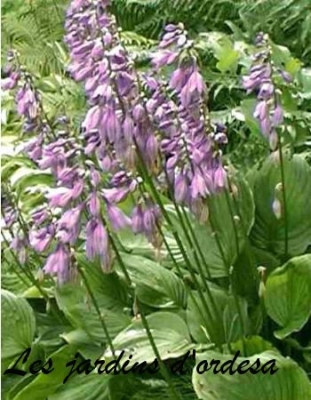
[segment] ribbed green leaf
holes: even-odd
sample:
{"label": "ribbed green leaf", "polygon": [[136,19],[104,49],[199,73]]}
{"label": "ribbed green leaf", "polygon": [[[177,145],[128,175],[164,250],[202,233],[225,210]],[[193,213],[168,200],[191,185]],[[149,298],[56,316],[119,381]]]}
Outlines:
{"label": "ribbed green leaf", "polygon": [[[154,340],[162,359],[176,358],[186,353],[189,349],[193,348],[190,338],[187,326],[183,319],[176,314],[165,312],[157,312],[147,316],[147,320]],[[141,321],[136,320],[127,328],[123,331],[114,339],[113,344],[116,350],[125,351],[124,360],[131,354],[133,355],[130,365],[135,362],[144,362],[151,363],[155,358],[155,356],[146,332]],[[110,352],[106,355],[109,357]]]}
{"label": "ribbed green leaf", "polygon": [[[293,256],[302,254],[311,242],[311,220],[310,216],[311,204],[311,170],[308,164],[302,156],[295,155],[291,158],[285,155],[284,160],[285,187],[287,210],[288,240],[288,246],[289,254]],[[255,222],[251,234],[251,238],[257,247],[270,250],[275,253],[280,254],[284,253],[285,245],[284,214],[278,219],[274,213],[272,207],[275,196],[275,186],[281,182],[281,174],[280,163],[275,156],[271,156],[254,175],[254,197],[256,210],[255,213]],[[282,197],[280,194],[280,201],[282,204]]]}
{"label": "ribbed green leaf", "polygon": [[36,325],[33,310],[25,299],[17,296],[6,290],[1,290],[2,326],[1,346],[2,350],[1,358],[4,359],[13,357],[22,353],[23,351],[31,346],[35,333]]}
{"label": "ribbed green leaf", "polygon": [[[273,375],[260,373],[254,374],[249,372],[242,374],[235,373],[231,375],[227,372],[224,374],[219,373],[215,374],[210,370],[202,374],[198,374],[195,367],[193,371],[193,384],[199,399],[204,400],[287,400],[309,400],[311,397],[311,385],[305,372],[292,360],[281,356],[277,352],[268,351],[245,358],[240,356],[235,363],[235,370],[237,365],[243,361],[249,360],[251,365],[259,358],[262,365],[275,358],[276,366],[279,370]],[[219,360],[223,363],[233,359],[232,355],[218,353],[210,351],[197,356],[197,364],[204,360],[211,361],[212,359]],[[248,367],[244,366],[243,371]]]}
{"label": "ribbed green leaf", "polygon": [[283,338],[287,336],[291,333],[300,330],[307,321],[311,314],[311,254],[293,258],[282,267],[278,268],[268,277],[265,294],[265,303],[269,316],[282,328],[274,333],[279,338]]}
{"label": "ribbed green leaf", "polygon": [[122,254],[123,261],[133,282],[136,284],[136,292],[137,296],[141,302],[152,307],[163,308],[173,308],[179,307],[184,308],[186,304],[186,294],[184,285],[181,279],[176,276],[173,272],[165,268],[161,265],[144,257],[125,254]]}

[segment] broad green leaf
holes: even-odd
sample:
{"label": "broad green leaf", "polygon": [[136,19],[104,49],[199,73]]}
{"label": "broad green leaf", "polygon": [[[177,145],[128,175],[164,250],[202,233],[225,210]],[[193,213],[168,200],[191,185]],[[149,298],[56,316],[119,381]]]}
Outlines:
{"label": "broad green leaf", "polygon": [[[237,306],[233,297],[220,288],[210,285],[211,294],[214,300],[213,304],[208,294],[204,294],[205,299],[208,306],[209,312],[207,312],[198,293],[193,290],[192,297],[189,296],[187,312],[187,323],[191,334],[197,343],[225,343],[238,340],[242,335],[242,329]],[[246,333],[250,333],[250,323],[247,312],[247,302],[243,299],[239,297],[239,307]],[[214,304],[216,304],[216,310]]]}
{"label": "broad green leaf", "polygon": [[[84,330],[90,338],[90,342],[94,344],[100,345],[107,342],[107,338],[104,329],[90,297],[86,296],[85,292],[82,288],[72,284],[67,284],[56,289],[56,299],[59,307],[63,312],[74,328]],[[107,309],[98,304],[100,309],[102,319],[106,325],[110,336],[113,338],[130,323],[130,318],[119,310],[118,312]]]}
{"label": "broad green leaf", "polygon": [[67,363],[74,358],[76,350],[74,347],[69,346],[65,346],[49,356],[52,360],[54,370],[47,374],[40,374],[27,386],[17,394],[14,398],[14,400],[40,400],[48,398],[55,392],[57,388],[63,386],[62,382],[70,371],[70,367],[66,367]]}
{"label": "broad green leaf", "polygon": [[265,294],[265,303],[269,316],[278,324],[282,328],[274,333],[279,338],[283,338],[287,336],[291,333],[300,330],[307,321],[311,314],[311,255],[308,254],[303,256],[293,258],[283,266],[277,269],[268,277]]}
{"label": "broad green leaf", "polygon": [[255,108],[257,103],[256,99],[252,98],[250,99],[245,99],[241,101],[240,108],[241,111],[244,116],[244,120],[246,125],[250,130],[252,133],[260,137],[261,138],[263,138],[257,121],[253,116]]}
{"label": "broad green leaf", "polygon": [[121,256],[130,276],[132,281],[136,284],[136,292],[137,296],[142,303],[152,307],[163,308],[172,308],[176,307],[185,308],[186,304],[186,294],[184,285],[181,279],[176,276],[175,273],[167,269],[158,263],[144,257],[125,254],[121,253]]}
{"label": "broad green leaf", "polygon": [[280,264],[279,260],[274,257],[271,253],[248,245],[239,256],[234,266],[232,274],[233,286],[237,294],[243,297],[247,298],[248,302],[254,304],[258,304],[259,299],[258,294],[258,290],[260,278],[257,267],[265,267],[270,272]]}
{"label": "broad green leaf", "polygon": [[301,62],[301,61],[293,57],[292,57],[286,62],[285,67],[285,69],[287,72],[293,76],[295,76],[301,68],[302,63]]}
{"label": "broad green leaf", "polygon": [[5,159],[2,160],[3,165],[1,169],[1,177],[3,181],[5,181],[11,177],[14,172],[18,170],[23,168],[27,169],[27,167],[32,167],[33,163],[25,157],[19,156],[14,156],[14,158],[9,157],[7,162],[4,162],[7,160]]}
{"label": "broad green leaf", "polygon": [[239,55],[238,51],[235,50],[231,47],[223,47],[222,51],[218,53],[217,58],[218,56],[218,61],[216,65],[217,68],[222,72],[235,72],[238,64]]}
{"label": "broad green leaf", "polygon": [[301,84],[303,88],[303,93],[301,94],[303,98],[307,99],[311,99],[311,68],[305,68],[301,70],[300,79]]}
{"label": "broad green leaf", "polygon": [[89,375],[84,376],[84,374],[70,378],[64,385],[59,386],[55,393],[49,396],[49,400],[105,400],[109,397],[108,387],[108,383],[111,378],[111,376],[104,374],[100,375],[96,373],[92,373]]}
{"label": "broad green leaf", "polygon": [[[197,219],[192,214],[187,213],[194,233],[199,246],[194,246],[192,238],[190,244],[186,234],[190,232],[185,222],[184,226],[188,229],[184,229],[173,206],[169,205],[166,208],[181,239],[194,268],[198,271],[197,260],[193,253],[195,251],[207,277],[218,278],[228,276],[228,265],[232,265],[235,261],[238,255],[234,225],[235,224],[238,237],[239,248],[239,252],[242,251],[245,241],[245,236],[249,231],[253,222],[254,207],[252,195],[248,185],[243,179],[232,179],[237,189],[236,202],[231,197],[229,198],[230,209],[225,193],[222,192],[209,197],[210,207],[209,213],[214,222],[214,227],[218,234],[225,257],[226,261],[226,266],[225,264],[215,237],[212,233],[210,222],[203,224],[199,223]],[[234,222],[231,215],[230,208],[231,208],[233,215],[241,214],[241,218]],[[200,250],[208,267],[210,275],[201,259]]]}
{"label": "broad green leaf", "polygon": [[22,353],[23,351],[31,346],[35,333],[36,326],[34,314],[32,309],[28,303],[24,298],[17,296],[10,292],[2,289],[1,291],[2,325],[1,347],[2,349],[1,359],[11,358]]}
{"label": "broad green leaf", "polygon": [[[260,373],[254,374],[248,372],[241,374],[236,373],[231,375],[227,372],[223,374],[220,373],[216,374],[211,370],[207,371],[202,374],[197,373],[196,366],[194,369],[192,379],[194,388],[200,400],[257,400],[261,399],[270,400],[307,400],[311,398],[311,385],[305,372],[292,360],[288,358],[284,358],[274,351],[266,351],[246,358],[242,357],[238,357],[232,369],[236,369],[237,365],[246,360],[250,362],[248,366],[252,365],[259,357],[261,366],[271,360],[276,360],[276,367],[279,370],[273,375]],[[234,355],[222,354],[211,351],[197,356],[196,365],[205,359],[210,363],[212,359],[219,360],[223,363],[233,359]],[[243,369],[244,371],[248,368],[244,365]]]}
{"label": "broad green leaf", "polygon": [[[176,314],[162,311],[151,314],[146,317],[154,340],[162,359],[164,360],[181,356],[186,353],[189,349],[193,348],[190,338],[187,326],[183,319]],[[135,362],[144,362],[151,363],[156,358],[150,343],[146,332],[141,321],[137,319],[131,323],[131,325],[119,334],[113,341],[114,349],[120,351],[125,350],[124,359],[125,361],[131,353],[132,356],[130,365]],[[110,352],[105,355],[109,357]]]}
{"label": "broad green leaf", "polygon": [[[311,170],[305,159],[299,155],[295,155],[291,158],[284,154],[284,164],[285,186],[287,209],[288,241],[288,248],[289,254],[293,256],[302,254],[311,243],[311,220],[310,216],[311,204]],[[260,169],[254,173],[253,177],[254,181],[255,221],[251,234],[251,238],[256,247],[268,250],[277,254],[284,254],[285,243],[284,217],[278,219],[274,213],[272,207],[275,196],[275,186],[281,182],[281,174],[280,163],[276,157],[270,156],[264,163]],[[279,200],[282,202],[282,195]]]}
{"label": "broad green leaf", "polygon": [[105,275],[99,265],[88,260],[84,254],[78,253],[76,255],[77,261],[83,269],[90,285],[100,306],[113,311],[121,311],[128,306],[128,295],[125,284],[121,280],[115,272]]}
{"label": "broad green leaf", "polygon": [[266,341],[260,336],[252,336],[250,337],[241,339],[235,343],[231,343],[232,352],[233,351],[237,352],[238,351],[245,356],[253,356],[253,355],[261,353],[268,350],[273,350],[273,347],[271,343]]}

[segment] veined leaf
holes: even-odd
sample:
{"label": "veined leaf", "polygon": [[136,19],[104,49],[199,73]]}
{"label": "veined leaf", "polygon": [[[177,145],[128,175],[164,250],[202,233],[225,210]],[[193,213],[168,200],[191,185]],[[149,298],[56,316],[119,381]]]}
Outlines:
{"label": "veined leaf", "polygon": [[[267,351],[248,357],[238,357],[233,368],[235,370],[237,365],[244,361],[249,361],[248,367],[249,367],[259,358],[262,365],[272,360],[276,360],[276,367],[279,370],[273,375],[260,373],[254,374],[247,372],[243,374],[236,373],[231,375],[227,372],[224,374],[219,373],[215,375],[212,371],[208,371],[202,374],[198,374],[195,367],[193,371],[193,384],[198,397],[203,400],[257,400],[261,399],[270,400],[308,400],[311,396],[311,386],[306,374],[293,360],[280,356],[277,352],[271,351]],[[233,359],[233,355],[222,354],[211,351],[197,356],[197,364],[204,360],[211,361],[212,359],[219,360],[223,363]],[[248,366],[244,366],[243,368],[244,372]]]}
{"label": "veined leaf", "polygon": [[[288,253],[293,256],[302,254],[311,242],[311,220],[310,216],[311,204],[311,170],[305,159],[299,155],[295,155],[291,158],[288,156],[284,155],[284,166],[288,237]],[[279,219],[275,215],[272,207],[275,196],[276,185],[281,183],[281,173],[280,162],[271,156],[265,162],[260,169],[253,174],[254,183],[255,217],[255,222],[251,234],[251,238],[256,247],[269,250],[277,254],[284,254],[285,244],[284,212]],[[280,193],[280,201],[283,202],[283,198]]]}
{"label": "veined leaf", "polygon": [[2,320],[2,353],[1,355],[2,359],[11,358],[22,353],[25,350],[31,346],[35,333],[36,326],[34,314],[32,308],[24,298],[17,296],[10,292],[2,289],[1,294]]}
{"label": "veined leaf", "polygon": [[[157,312],[146,317],[154,340],[162,359],[176,358],[185,354],[188,350],[193,348],[194,346],[191,342],[187,326],[183,319],[176,314],[168,312]],[[115,350],[124,351],[124,359],[127,359],[130,354],[133,356],[129,365],[136,362],[143,362],[152,363],[156,358],[141,320],[136,320],[127,328],[123,331],[114,339],[113,343]],[[107,352],[104,358],[110,357],[110,353]]]}
{"label": "veined leaf", "polygon": [[268,277],[265,294],[265,304],[269,315],[276,323],[282,327],[281,329],[276,331],[275,334],[278,338],[283,338],[287,336],[291,333],[300,330],[307,321],[311,314],[311,254],[293,258],[283,266],[277,269]]}

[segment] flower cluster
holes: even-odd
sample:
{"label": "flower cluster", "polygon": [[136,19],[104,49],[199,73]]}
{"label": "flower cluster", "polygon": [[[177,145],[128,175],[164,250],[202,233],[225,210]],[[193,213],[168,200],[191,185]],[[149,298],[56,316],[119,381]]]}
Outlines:
{"label": "flower cluster", "polygon": [[259,122],[262,134],[268,139],[272,150],[276,150],[278,143],[278,135],[275,129],[283,123],[283,111],[281,106],[279,93],[275,86],[275,76],[276,74],[282,77],[285,82],[291,82],[291,77],[286,71],[278,70],[275,67],[271,59],[271,50],[269,47],[269,40],[267,36],[262,33],[258,33],[256,40],[256,46],[258,50],[254,56],[254,61],[248,76],[243,77],[243,85],[247,92],[256,92],[258,101],[254,112],[254,116]]}
{"label": "flower cluster", "polygon": [[[10,78],[5,84],[7,90],[18,86],[16,98],[18,113],[25,118],[24,130],[26,134],[34,133],[35,137],[28,142],[24,149],[40,169],[51,170],[56,185],[46,194],[47,205],[33,211],[26,243],[39,253],[49,252],[43,269],[45,273],[57,276],[60,284],[70,278],[74,261],[74,246],[84,246],[86,256],[92,260],[99,260],[104,271],[110,272],[113,262],[112,239],[111,232],[130,227],[135,234],[144,234],[155,248],[160,248],[162,241],[159,227],[163,219],[158,205],[150,194],[144,180],[147,176],[154,188],[169,194],[176,202],[188,206],[203,223],[208,216],[205,198],[226,186],[226,174],[222,161],[222,146],[227,143],[226,128],[220,124],[213,126],[209,118],[206,103],[207,88],[200,72],[196,52],[182,24],[167,26],[157,49],[152,58],[152,67],[148,73],[139,71],[123,44],[121,35],[114,18],[108,11],[109,1],[74,0],[67,11],[65,24],[66,32],[65,40],[70,54],[69,73],[74,80],[83,83],[89,106],[82,124],[80,135],[75,135],[67,118],[61,115],[53,125],[47,121],[38,91],[34,88],[31,77],[24,72],[11,68]],[[120,204],[128,197],[135,205],[130,216],[124,213]]]}

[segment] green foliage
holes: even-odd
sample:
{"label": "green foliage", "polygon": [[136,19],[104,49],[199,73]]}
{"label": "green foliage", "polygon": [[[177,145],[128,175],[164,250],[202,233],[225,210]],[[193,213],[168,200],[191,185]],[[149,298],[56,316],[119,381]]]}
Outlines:
{"label": "green foliage", "polygon": [[31,308],[26,300],[21,297],[19,297],[10,292],[5,290],[1,290],[1,294],[2,322],[2,326],[5,331],[10,333],[2,337],[2,351],[1,358],[6,362],[18,355],[28,348],[31,344],[35,334],[35,320],[32,308]]}
{"label": "green foliage", "polygon": [[67,5],[67,0],[36,0],[17,3],[18,2],[2,2],[2,8],[3,12],[2,19],[2,61],[7,50],[12,46],[19,52],[21,62],[27,66],[27,68],[34,72],[39,71],[47,75],[52,71],[61,71],[62,64],[59,58],[58,49],[63,38],[64,32],[64,12]]}
{"label": "green foliage", "polygon": [[[296,399],[307,400],[311,394],[311,386],[306,374],[291,360],[284,358],[274,351],[268,351],[261,353],[246,357],[239,357],[236,362],[236,365],[248,359],[250,367],[258,357],[261,362],[261,366],[273,359],[277,361],[277,367],[279,369],[272,379],[269,375],[257,374],[237,374],[231,375],[227,374],[223,375],[219,374],[198,374],[194,368],[193,375],[193,382],[196,392],[200,399],[205,400],[216,400],[221,399],[240,400],[255,400],[263,398],[267,400],[289,400]],[[233,358],[231,355],[221,354],[214,352],[202,353],[198,358],[198,362],[205,360],[210,360],[215,359],[225,362]],[[244,365],[244,372],[248,366]]]}
{"label": "green foliage", "polygon": [[[281,188],[279,190],[277,186],[281,182],[280,167],[280,160],[276,157],[271,156],[265,162],[259,170],[254,173],[254,197],[256,205],[256,213],[255,222],[251,234],[251,238],[257,247],[271,251],[277,254],[284,254],[285,229],[284,214],[284,201]],[[286,188],[285,192],[286,200],[287,219],[286,223],[288,228],[288,251],[292,256],[302,254],[311,243],[311,222],[307,205],[310,201],[311,191],[311,171],[309,165],[302,156],[298,155],[291,156],[287,155],[284,158],[284,168],[286,179]],[[281,217],[273,211],[273,205],[275,201],[279,202],[281,209]]]}
{"label": "green foliage", "polygon": [[183,22],[193,34],[204,31],[221,31],[227,33],[232,32],[239,40],[245,38],[251,40],[257,32],[262,31],[269,33],[275,42],[288,46],[295,55],[309,64],[311,49],[311,23],[309,0],[283,0],[278,2],[271,0],[250,1],[240,0],[172,0],[168,2],[164,0],[113,0],[112,10],[117,16],[118,23],[127,30],[134,30],[149,37],[157,38],[163,26],[169,22]]}
{"label": "green foliage", "polygon": [[265,296],[265,301],[268,314],[283,329],[275,331],[275,335],[279,338],[283,338],[289,335],[293,332],[301,330],[304,325],[310,316],[311,312],[311,295],[310,291],[311,281],[311,255],[308,254],[303,256],[293,258],[284,266],[276,269],[268,278]]}

